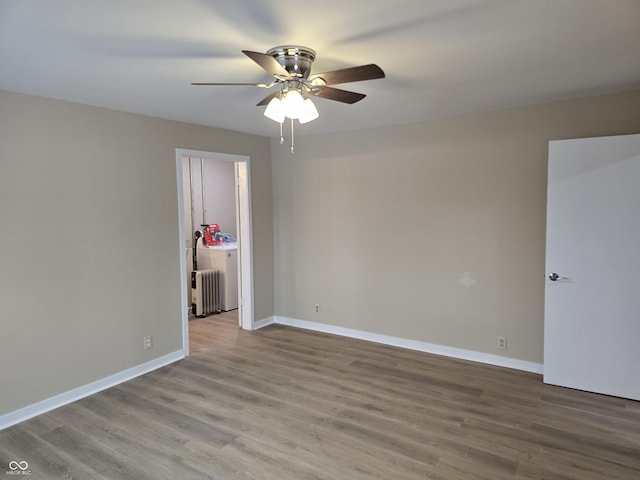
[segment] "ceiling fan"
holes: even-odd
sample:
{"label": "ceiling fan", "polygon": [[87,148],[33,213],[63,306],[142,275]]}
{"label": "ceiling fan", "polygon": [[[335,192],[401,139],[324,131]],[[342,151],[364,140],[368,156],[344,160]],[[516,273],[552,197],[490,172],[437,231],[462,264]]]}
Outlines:
{"label": "ceiling fan", "polygon": [[255,62],[274,78],[270,83],[192,83],[192,85],[224,86],[235,85],[253,86],[268,89],[274,87],[278,88],[259,102],[256,106],[267,106],[264,115],[280,124],[281,134],[281,143],[283,143],[282,132],[282,124],[286,118],[291,118],[293,141],[293,120],[297,118],[300,123],[306,123],[319,117],[318,111],[309,97],[317,97],[349,104],[355,103],[363,99],[366,95],[329,86],[339,84],[381,78],[385,77],[383,70],[375,64],[369,64],[315,74],[311,74],[311,66],[317,54],[313,49],[301,46],[287,45],[271,48],[265,53],[243,50],[242,52]]}

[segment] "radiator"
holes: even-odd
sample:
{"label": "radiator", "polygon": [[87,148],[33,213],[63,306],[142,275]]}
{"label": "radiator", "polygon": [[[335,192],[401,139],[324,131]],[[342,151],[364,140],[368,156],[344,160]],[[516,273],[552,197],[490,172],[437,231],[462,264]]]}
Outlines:
{"label": "radiator", "polygon": [[221,313],[220,277],[218,269],[207,269],[205,270],[192,271],[191,275],[192,297],[192,311],[195,316],[202,317],[214,313]]}

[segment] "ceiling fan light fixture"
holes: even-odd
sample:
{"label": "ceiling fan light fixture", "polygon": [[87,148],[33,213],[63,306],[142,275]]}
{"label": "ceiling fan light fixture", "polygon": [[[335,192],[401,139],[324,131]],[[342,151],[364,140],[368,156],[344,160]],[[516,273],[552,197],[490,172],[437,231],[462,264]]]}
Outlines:
{"label": "ceiling fan light fixture", "polygon": [[283,123],[285,118],[285,112],[283,107],[282,102],[278,96],[276,96],[269,102],[263,114],[268,118],[278,123]]}
{"label": "ceiling fan light fixture", "polygon": [[299,91],[294,89],[288,91],[282,101],[282,106],[286,117],[292,119],[298,119],[301,112],[303,108],[304,103],[304,99]]}
{"label": "ceiling fan light fixture", "polygon": [[302,109],[298,118],[300,124],[304,124],[314,120],[319,117],[318,111],[311,99],[307,98],[303,102]]}

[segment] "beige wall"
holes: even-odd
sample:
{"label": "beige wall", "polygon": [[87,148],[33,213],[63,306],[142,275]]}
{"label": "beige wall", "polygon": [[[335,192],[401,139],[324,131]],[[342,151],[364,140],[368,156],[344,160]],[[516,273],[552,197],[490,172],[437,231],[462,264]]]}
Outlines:
{"label": "beige wall", "polygon": [[[634,133],[640,132],[640,90],[633,92],[525,107],[402,126],[314,136],[297,136],[295,155],[272,140],[274,210],[276,315],[328,324],[542,363],[543,334],[546,174],[548,140]],[[497,336],[508,336],[508,351],[497,348]],[[314,313],[314,304],[320,304],[321,313]]]}
{"label": "beige wall", "polygon": [[[251,157],[251,189],[253,217],[255,319],[273,316],[273,251],[270,146],[267,138],[141,116],[54,100],[0,91],[0,415],[178,350],[182,348],[179,255],[184,250],[179,236],[175,149],[181,148],[247,155]],[[148,334],[154,337],[154,349],[144,352],[142,338]]]}

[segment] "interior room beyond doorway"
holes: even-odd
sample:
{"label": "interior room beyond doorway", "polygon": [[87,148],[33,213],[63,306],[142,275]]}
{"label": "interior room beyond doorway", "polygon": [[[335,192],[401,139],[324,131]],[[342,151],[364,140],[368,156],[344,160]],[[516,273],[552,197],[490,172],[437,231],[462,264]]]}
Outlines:
{"label": "interior room beyond doorway", "polygon": [[[243,329],[253,329],[253,299],[250,192],[249,157],[245,156],[184,149],[176,149],[176,162],[178,187],[180,238],[180,261],[183,280],[182,285],[182,293],[183,313],[182,317],[183,347],[185,354],[189,355],[189,317],[191,310],[191,273],[194,267],[193,260],[194,232],[201,229],[203,224],[208,225],[216,223],[229,242],[237,241],[237,261],[231,269],[236,272],[235,293],[238,323]],[[236,246],[225,242],[224,247]]]}

